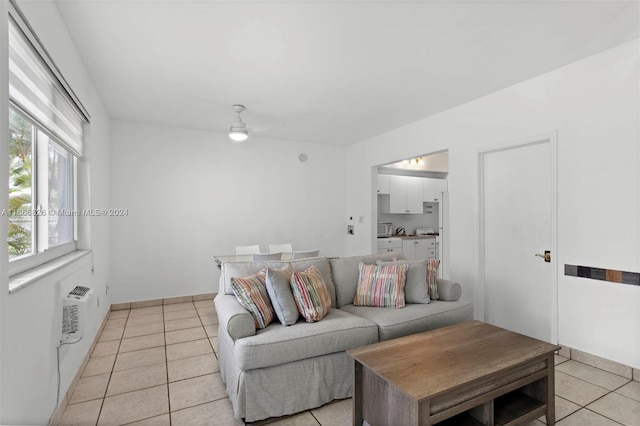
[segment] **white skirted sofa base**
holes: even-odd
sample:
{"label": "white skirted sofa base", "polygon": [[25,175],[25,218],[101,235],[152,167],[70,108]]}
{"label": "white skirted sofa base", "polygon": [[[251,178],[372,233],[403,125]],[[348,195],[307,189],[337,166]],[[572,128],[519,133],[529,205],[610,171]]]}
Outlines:
{"label": "white skirted sofa base", "polygon": [[[473,319],[472,304],[460,301],[461,285],[447,280],[437,280],[441,300],[434,300],[427,304],[408,304],[401,309],[352,306],[357,284],[359,263],[375,264],[377,260],[387,261],[399,256],[396,253],[333,259],[323,257],[288,261],[227,262],[222,264],[219,293],[214,300],[219,321],[218,354],[221,376],[232,404],[235,417],[250,422],[291,414],[320,406],[333,400],[347,398],[352,395],[353,360],[345,353],[349,349]],[[307,324],[302,318],[294,325],[283,327],[277,320],[262,330],[256,330],[252,316],[237,301],[231,289],[230,278],[252,275],[268,267],[280,269],[290,264],[297,270],[305,270],[314,265],[320,270],[331,295],[332,309],[321,321]]]}

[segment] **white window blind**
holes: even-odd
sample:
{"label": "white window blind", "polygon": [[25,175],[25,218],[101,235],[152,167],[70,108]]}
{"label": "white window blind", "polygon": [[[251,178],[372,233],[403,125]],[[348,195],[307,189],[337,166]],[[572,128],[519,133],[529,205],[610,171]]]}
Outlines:
{"label": "white window blind", "polygon": [[12,104],[19,109],[44,128],[61,144],[78,156],[83,156],[83,131],[84,125],[88,120],[88,115],[84,114],[77,102],[74,101],[66,88],[66,83],[53,72],[58,70],[45,61],[52,62],[48,57],[43,47],[39,45],[35,36],[28,37],[29,31],[24,22],[20,25],[20,15],[11,14],[9,21],[9,94]]}

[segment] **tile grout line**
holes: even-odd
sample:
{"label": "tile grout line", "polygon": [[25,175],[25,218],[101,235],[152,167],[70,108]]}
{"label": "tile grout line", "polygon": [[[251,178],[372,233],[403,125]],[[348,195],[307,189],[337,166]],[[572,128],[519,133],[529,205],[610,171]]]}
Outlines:
{"label": "tile grout line", "polygon": [[[608,371],[604,370],[576,361],[577,362],[586,366],[598,369],[604,372],[627,380],[625,383],[617,387],[613,390],[610,390],[601,385],[592,382],[581,377],[576,376],[565,371],[556,371],[564,374],[587,383],[605,390],[608,392],[614,392],[622,387],[626,386],[628,384],[634,380],[632,380],[627,378]],[[556,367],[562,364],[561,362],[554,367]]]}
{"label": "tile grout line", "polygon": [[[600,400],[603,399],[612,393],[614,393],[614,391],[608,391],[607,393],[583,406],[581,406],[582,408],[592,412],[616,423],[621,424],[624,426],[624,424],[612,419],[605,415],[594,410],[590,408],[587,406],[591,405]],[[619,394],[616,395],[618,395],[626,398],[632,401],[634,401],[634,400],[623,395]],[[630,426],[632,425],[628,425],[626,426]]]}
{"label": "tile grout line", "polygon": [[[216,361],[218,361],[218,357],[215,349],[212,344],[211,339],[206,332],[206,328],[205,331],[206,338],[213,352],[214,356],[216,359]],[[202,321],[202,317],[198,314],[198,318],[200,321],[204,330],[204,326],[205,327]]]}
{"label": "tile grout line", "polygon": [[590,412],[605,418],[617,424],[624,426],[633,426],[631,425],[626,425],[608,417],[604,415],[586,407],[584,407],[582,408]]}
{"label": "tile grout line", "polygon": [[[135,392],[146,389],[148,389],[159,386],[157,385],[153,386],[145,387],[138,389],[136,389],[112,395],[110,396],[122,395]],[[124,425],[133,423],[149,419],[163,414],[159,414],[125,423]],[[135,351],[123,352],[124,353],[129,353],[139,351],[141,350],[152,349],[156,347],[151,348],[139,349]],[[115,371],[115,360],[110,377],[110,381],[112,376]],[[162,324],[163,322],[163,341],[164,339],[164,311],[162,311],[163,319]],[[165,342],[165,359],[164,363],[165,365],[165,369],[167,368],[166,361],[166,340]],[[163,363],[161,362],[159,363],[143,366],[141,367],[146,367],[154,365],[159,365]],[[140,367],[133,367],[128,369],[118,370],[121,371],[125,371]],[[149,335],[143,335],[139,336],[134,336],[129,338],[134,338],[147,336]],[[168,395],[168,370],[167,372],[167,397]],[[106,390],[105,392],[105,397],[103,400],[103,405],[106,398]],[[123,337],[120,342],[124,339],[124,331],[123,333]],[[128,322],[129,316],[127,316],[127,324]],[[119,349],[117,355],[120,354]],[[166,413],[170,416],[170,412]],[[153,334],[160,334],[158,333],[150,333]],[[169,403],[169,396],[168,398],[168,405]],[[126,329],[126,322],[125,327]]]}
{"label": "tile grout line", "polygon": [[311,409],[307,410],[309,413],[314,419],[318,424],[320,426],[322,426],[322,424],[313,413]]}
{"label": "tile grout line", "polygon": [[[96,426],[100,419],[107,395],[107,393],[112,377],[115,368],[115,364],[118,357],[119,351],[122,341],[124,334],[124,329],[121,337],[119,340],[118,346],[111,370],[109,373],[109,379],[103,395],[100,407],[96,421]],[[125,323],[124,328],[126,328],[126,325],[129,319],[130,309],[125,319]]]}

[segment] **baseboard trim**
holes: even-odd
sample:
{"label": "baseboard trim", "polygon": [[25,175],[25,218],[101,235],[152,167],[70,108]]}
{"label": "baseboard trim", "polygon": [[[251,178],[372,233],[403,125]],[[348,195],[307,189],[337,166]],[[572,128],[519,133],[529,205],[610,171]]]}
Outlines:
{"label": "baseboard trim", "polygon": [[594,355],[575,349],[567,347],[563,347],[558,353],[559,355],[591,366],[635,381],[640,381],[640,370],[629,366]]}
{"label": "baseboard trim", "polygon": [[186,296],[182,296],[167,298],[153,299],[141,301],[119,303],[111,305],[111,310],[121,310],[139,308],[172,304],[214,299],[217,293],[206,293],[204,294]]}

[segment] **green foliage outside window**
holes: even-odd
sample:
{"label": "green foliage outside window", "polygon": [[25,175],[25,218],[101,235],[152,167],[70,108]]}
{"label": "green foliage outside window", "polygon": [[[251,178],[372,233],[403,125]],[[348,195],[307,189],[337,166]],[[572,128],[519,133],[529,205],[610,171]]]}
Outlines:
{"label": "green foliage outside window", "polygon": [[8,246],[9,256],[12,257],[30,253],[33,247],[32,234],[34,218],[32,200],[33,126],[19,114],[10,109],[9,114],[10,123],[9,168],[9,219]]}

